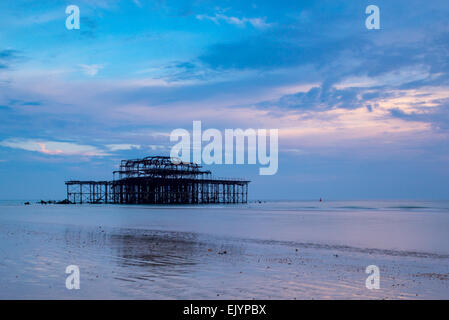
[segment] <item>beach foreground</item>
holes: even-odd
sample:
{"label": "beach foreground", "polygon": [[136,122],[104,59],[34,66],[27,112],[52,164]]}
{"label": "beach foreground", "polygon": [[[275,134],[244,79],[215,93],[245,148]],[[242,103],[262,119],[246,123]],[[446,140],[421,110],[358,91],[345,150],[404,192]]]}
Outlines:
{"label": "beach foreground", "polygon": [[[0,299],[282,299],[449,299],[449,202],[366,201],[338,202],[321,202],[284,202],[254,203],[238,206],[189,206],[51,205],[38,205],[24,206],[17,203],[5,202],[0,205]],[[368,290],[364,284],[369,275],[364,272],[368,265],[377,265],[380,271],[380,290]],[[77,265],[80,271],[80,290],[66,289],[67,265]]]}

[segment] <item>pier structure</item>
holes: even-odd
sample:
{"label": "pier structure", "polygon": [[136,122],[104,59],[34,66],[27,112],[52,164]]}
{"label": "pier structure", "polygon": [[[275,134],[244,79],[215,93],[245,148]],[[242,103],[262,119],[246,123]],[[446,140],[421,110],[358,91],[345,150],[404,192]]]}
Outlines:
{"label": "pier structure", "polygon": [[242,179],[217,178],[212,176],[211,171],[205,170],[198,164],[182,162],[181,160],[168,157],[154,156],[141,159],[122,160],[119,169],[113,172],[113,181],[82,181],[74,180],[66,181],[67,191],[67,199],[73,203],[106,203],[129,204],[203,204],[226,203],[247,203],[248,185],[250,181]]}
{"label": "pier structure", "polygon": [[114,202],[111,193],[111,181],[87,181],[71,180],[65,182],[67,191],[67,197],[66,199],[73,203],[109,203]]}

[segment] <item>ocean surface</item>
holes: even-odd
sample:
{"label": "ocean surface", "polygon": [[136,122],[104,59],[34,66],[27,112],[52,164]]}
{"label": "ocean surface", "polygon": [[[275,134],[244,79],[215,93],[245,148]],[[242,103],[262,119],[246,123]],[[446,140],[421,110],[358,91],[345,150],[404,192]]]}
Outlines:
{"label": "ocean surface", "polygon": [[[449,299],[449,201],[296,201],[251,203],[244,205],[159,206],[141,205],[49,205],[33,204],[28,207],[17,201],[0,201],[0,299],[7,299],[249,299]],[[68,276],[65,272],[67,265],[77,265],[80,271],[80,290],[68,290],[65,283]],[[370,290],[364,285],[368,275],[365,270],[368,265],[377,265],[380,271],[380,290]]]}

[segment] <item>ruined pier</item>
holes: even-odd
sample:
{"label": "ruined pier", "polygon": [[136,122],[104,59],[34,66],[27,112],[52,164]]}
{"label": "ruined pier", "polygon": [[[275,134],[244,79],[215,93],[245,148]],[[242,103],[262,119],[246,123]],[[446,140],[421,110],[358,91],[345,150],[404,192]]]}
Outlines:
{"label": "ruined pier", "polygon": [[205,170],[198,164],[181,162],[178,158],[173,161],[171,157],[154,156],[141,159],[122,160],[119,170],[113,172],[113,181],[87,181],[71,180],[65,182],[67,190],[67,200],[73,203],[104,203],[127,204],[207,204],[230,203],[247,203],[248,185],[250,181],[242,179],[217,178],[212,176],[211,171]]}

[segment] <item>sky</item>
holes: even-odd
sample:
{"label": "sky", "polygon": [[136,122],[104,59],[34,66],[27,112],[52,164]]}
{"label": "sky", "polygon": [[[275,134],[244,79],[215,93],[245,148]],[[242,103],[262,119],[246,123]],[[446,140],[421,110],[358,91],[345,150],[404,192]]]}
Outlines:
{"label": "sky", "polygon": [[[259,165],[207,165],[218,176],[243,177],[251,180],[248,198],[253,199],[449,199],[449,185],[449,5],[448,1],[386,0],[209,1],[89,0],[53,1],[6,0],[0,2],[0,199],[65,199],[65,179],[110,179],[120,160],[155,155],[168,155],[173,144],[169,139],[170,132],[180,127],[192,131],[192,121],[201,120],[203,128],[279,129],[279,169],[274,176],[259,176]],[[380,10],[380,30],[368,30],[365,25],[367,5],[377,5]],[[68,30],[65,26],[67,5],[77,5],[80,10],[80,29]]]}

